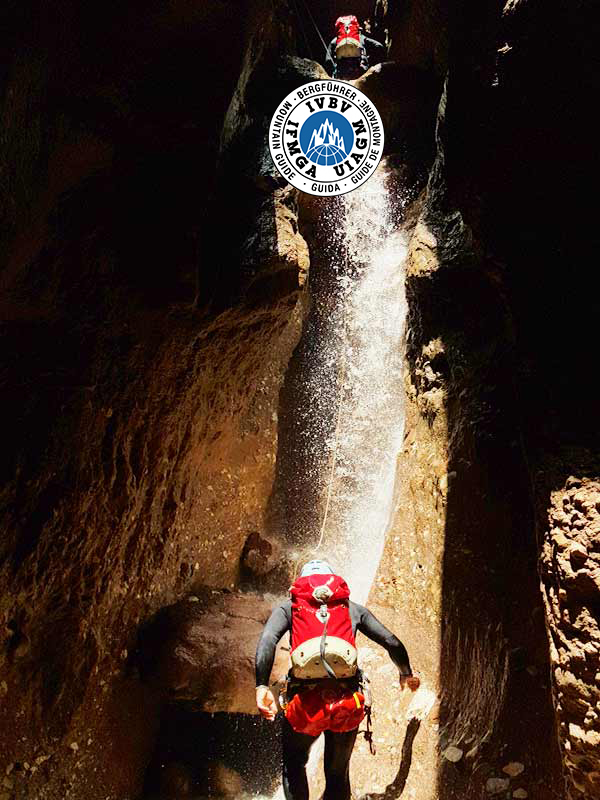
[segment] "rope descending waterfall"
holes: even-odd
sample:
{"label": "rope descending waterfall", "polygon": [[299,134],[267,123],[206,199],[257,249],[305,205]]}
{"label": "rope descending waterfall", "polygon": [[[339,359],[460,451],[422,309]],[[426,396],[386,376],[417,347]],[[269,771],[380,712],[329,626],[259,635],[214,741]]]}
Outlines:
{"label": "rope descending waterfall", "polygon": [[[329,478],[323,519],[318,542],[314,550],[312,551],[313,555],[317,554],[322,545],[326,528],[334,482],[338,448],[343,405],[344,405],[344,386],[346,373],[345,342],[347,334],[346,321],[346,310],[347,298],[344,297],[342,308],[342,330],[344,343],[342,347],[342,352],[340,378],[340,389],[336,425],[334,433],[334,445],[332,455],[330,474]],[[348,271],[349,261],[348,250],[346,246],[346,275]]]}
{"label": "rope descending waterfall", "polygon": [[365,186],[349,193],[338,202],[328,204],[323,213],[323,256],[321,282],[314,285],[312,314],[311,343],[318,358],[311,359],[307,394],[301,396],[311,417],[310,440],[311,469],[299,477],[310,485],[314,500],[311,509],[301,508],[303,523],[313,518],[297,554],[339,564],[357,602],[366,602],[383,552],[386,532],[393,514],[398,453],[402,451],[404,412],[402,340],[406,313],[404,294],[404,267],[407,246],[403,235],[396,230],[397,222],[389,196],[386,170],[379,169]]}
{"label": "rope descending waterfall", "polygon": [[[338,447],[341,418],[341,414],[343,405],[343,380],[342,383],[342,388],[340,392],[340,397],[338,407],[337,419],[334,437],[334,447],[332,455],[332,460],[325,507],[323,520],[318,543],[312,554],[316,554],[322,545],[327,522],[334,481]],[[346,369],[342,368],[342,378]]]}

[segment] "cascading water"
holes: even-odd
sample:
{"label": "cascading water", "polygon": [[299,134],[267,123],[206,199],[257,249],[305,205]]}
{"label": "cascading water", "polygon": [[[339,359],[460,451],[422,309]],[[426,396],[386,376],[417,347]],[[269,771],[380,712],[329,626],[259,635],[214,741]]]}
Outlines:
{"label": "cascading water", "polygon": [[339,374],[337,403],[336,428],[326,444],[330,452],[331,466],[325,487],[325,508],[319,550],[333,560],[350,585],[352,596],[357,602],[366,602],[380,559],[393,507],[396,462],[402,446],[404,415],[402,361],[406,306],[404,288],[404,264],[407,248],[403,235],[396,231],[397,210],[390,199],[386,171],[382,166],[366,184],[344,197],[337,224],[341,225],[339,257],[333,265],[339,290],[339,306],[327,345],[336,356]]}

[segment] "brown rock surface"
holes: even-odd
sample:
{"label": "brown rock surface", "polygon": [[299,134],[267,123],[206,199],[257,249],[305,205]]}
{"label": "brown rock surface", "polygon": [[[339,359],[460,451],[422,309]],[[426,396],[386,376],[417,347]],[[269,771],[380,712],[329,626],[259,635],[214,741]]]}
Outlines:
{"label": "brown rock surface", "polygon": [[541,557],[542,585],[551,641],[551,660],[560,739],[564,760],[574,787],[585,797],[595,797],[598,787],[597,777],[600,773],[600,624],[598,616],[600,605],[600,479],[570,476],[562,487],[552,492]]}
{"label": "brown rock surface", "polygon": [[242,795],[243,783],[241,778],[235,770],[217,762],[210,765],[207,783],[207,787],[211,797],[219,797],[238,798]]}
{"label": "brown rock surface", "polygon": [[[218,139],[238,79],[245,47],[259,23],[272,44],[288,40],[287,18],[256,2],[239,15],[236,4],[224,2],[203,9],[186,6],[95,12],[87,19],[71,4],[38,12],[25,3],[11,23],[12,40],[8,41],[7,92],[3,95],[2,238],[3,395],[10,400],[2,489],[1,619],[4,633],[0,661],[0,772],[11,767],[11,790],[22,797],[118,800],[138,794],[157,730],[160,698],[138,675],[132,660],[139,625],[164,606],[201,585],[234,588],[242,576],[241,554],[251,533],[264,534],[264,516],[274,476],[279,388],[298,333],[297,293],[307,254],[294,220],[295,200],[283,185],[265,190],[276,232],[242,255],[223,231],[238,228],[234,205],[216,227],[213,214],[234,184],[217,185],[217,157],[226,158],[228,147]],[[247,274],[263,270],[280,274],[252,297],[244,294]],[[263,231],[262,207],[254,206],[245,230]],[[225,30],[230,51],[223,59]]]}
{"label": "brown rock surface", "polygon": [[[161,610],[146,636],[154,646],[143,654],[144,661],[155,675],[161,691],[165,692],[170,702],[188,701],[195,711],[256,714],[254,667],[254,657],[260,633],[276,601],[251,595],[224,593],[213,590],[189,597],[173,606]],[[283,679],[289,668],[289,644],[285,636],[278,647],[272,675],[272,681]]]}
{"label": "brown rock surface", "polygon": [[[449,71],[437,129],[438,148],[420,221],[412,238],[407,289],[410,311],[407,446],[402,464],[397,535],[424,570],[441,567],[440,594],[440,744],[466,745],[461,770],[445,763],[440,770],[438,790],[440,798],[480,797],[488,781],[503,781],[502,766],[513,760],[526,766],[513,788],[537,797],[564,797],[548,675],[551,660],[558,660],[555,638],[580,669],[596,658],[586,615],[574,615],[581,629],[559,614],[583,591],[595,596],[595,572],[585,559],[587,547],[575,534],[593,524],[582,506],[559,525],[547,522],[556,512],[554,496],[562,497],[567,476],[598,476],[598,402],[594,394],[576,387],[575,375],[586,375],[595,356],[598,274],[585,268],[573,284],[564,282],[565,255],[571,263],[586,264],[598,243],[572,236],[572,231],[592,224],[582,190],[594,156],[588,98],[592,85],[578,76],[589,75],[590,46],[583,6],[559,4],[545,11],[531,3],[506,3],[503,10],[468,2],[450,25]],[[574,769],[563,750],[568,797],[598,797],[594,763],[582,754],[591,747],[595,720],[589,715],[586,723],[560,733],[565,744],[573,734],[581,759]],[[586,717],[589,701],[589,673],[575,677],[568,691],[554,697],[555,704],[569,697],[560,714]],[[535,565],[543,544],[544,594],[557,593],[548,623],[552,636],[550,657],[546,648]],[[411,624],[422,629],[430,605],[414,593],[419,604]],[[544,551],[564,539],[570,539],[563,561]],[[403,572],[400,579],[412,589],[416,578]],[[420,551],[414,544],[426,534],[430,545]],[[390,606],[400,605],[403,595],[390,594]],[[560,209],[554,204],[559,184]]]}

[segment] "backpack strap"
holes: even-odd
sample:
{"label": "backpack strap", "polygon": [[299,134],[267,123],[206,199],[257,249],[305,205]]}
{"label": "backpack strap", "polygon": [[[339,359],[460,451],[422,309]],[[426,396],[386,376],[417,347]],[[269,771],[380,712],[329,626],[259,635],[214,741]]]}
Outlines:
{"label": "backpack strap", "polygon": [[327,631],[327,627],[329,618],[329,614],[327,610],[327,606],[324,604],[320,607],[319,616],[325,621],[320,643],[320,655],[322,663],[326,671],[331,678],[336,679],[336,675],[326,658],[325,651]]}

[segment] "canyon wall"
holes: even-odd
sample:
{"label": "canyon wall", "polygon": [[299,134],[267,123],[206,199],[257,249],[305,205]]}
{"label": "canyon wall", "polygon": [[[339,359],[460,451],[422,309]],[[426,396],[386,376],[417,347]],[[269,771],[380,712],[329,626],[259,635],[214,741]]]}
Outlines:
{"label": "canyon wall", "polygon": [[[259,26],[263,51],[293,52],[288,16],[265,4],[212,4],[210,9],[182,3],[166,8],[156,2],[141,15],[132,8],[86,16],[74,3],[15,11],[3,96],[2,271],[3,396],[8,400],[2,497],[2,620],[0,746],[3,797],[114,798],[138,797],[158,727],[160,698],[150,683],[141,680],[136,652],[138,632],[157,610],[201,586],[232,590],[243,578],[242,554],[247,540],[260,541],[274,473],[279,387],[299,330],[298,297],[308,253],[295,223],[296,201],[283,182],[251,162],[245,184],[237,187],[240,208],[252,183],[256,219],[250,242],[230,190],[227,160],[242,135],[243,122],[230,110],[222,142],[223,123],[250,45],[257,67],[266,63],[255,45]],[[230,208],[215,227],[215,210],[225,208],[224,196]],[[279,95],[294,78],[283,70]]]}
{"label": "canyon wall", "polygon": [[[449,70],[438,117],[437,152],[421,213],[412,237],[407,282],[409,309],[406,448],[399,466],[399,501],[394,529],[405,544],[399,554],[391,541],[373,600],[408,606],[409,630],[427,625],[433,652],[439,640],[440,743],[439,797],[460,798],[512,792],[521,797],[597,797],[598,608],[596,583],[598,442],[597,401],[589,392],[575,390],[575,375],[585,375],[593,358],[598,301],[598,273],[591,267],[595,245],[589,200],[583,189],[597,164],[588,98],[598,79],[591,69],[590,8],[559,3],[547,10],[525,1],[494,7],[463,3],[449,16]],[[399,580],[391,564],[395,555],[418,562]],[[587,231],[573,240],[573,230]]]}

